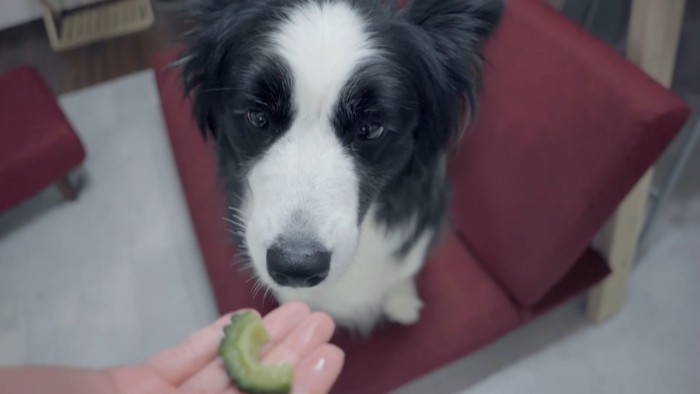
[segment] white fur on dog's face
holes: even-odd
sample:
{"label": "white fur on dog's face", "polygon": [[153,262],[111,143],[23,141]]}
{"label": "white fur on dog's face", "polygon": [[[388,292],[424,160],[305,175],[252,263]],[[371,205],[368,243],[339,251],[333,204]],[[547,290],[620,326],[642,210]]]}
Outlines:
{"label": "white fur on dog's face", "polygon": [[273,288],[277,286],[266,271],[266,252],[275,240],[284,235],[310,237],[318,241],[332,254],[329,276],[324,284],[340,277],[349,267],[355,256],[359,235],[359,180],[353,160],[342,145],[332,123],[333,113],[343,88],[359,65],[376,55],[364,26],[364,20],[349,6],[343,2],[325,3],[308,2],[295,9],[271,36],[274,51],[286,61],[292,74],[293,84],[292,98],[295,115],[289,130],[273,144],[251,168],[247,176],[248,187],[243,208],[247,225],[245,237],[249,253],[258,274],[265,284]]}

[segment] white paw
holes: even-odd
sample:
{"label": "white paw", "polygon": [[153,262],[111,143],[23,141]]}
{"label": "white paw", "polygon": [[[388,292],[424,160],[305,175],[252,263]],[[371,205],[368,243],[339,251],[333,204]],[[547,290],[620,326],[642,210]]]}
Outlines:
{"label": "white paw", "polygon": [[423,302],[415,295],[398,292],[389,295],[384,305],[384,310],[388,319],[394,322],[405,325],[411,325],[419,321],[421,311],[423,307]]}

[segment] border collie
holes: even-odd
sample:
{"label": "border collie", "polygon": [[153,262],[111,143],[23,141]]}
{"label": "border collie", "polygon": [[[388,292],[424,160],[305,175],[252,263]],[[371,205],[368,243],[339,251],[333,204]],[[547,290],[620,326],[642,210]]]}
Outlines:
{"label": "border collie", "polygon": [[216,141],[219,172],[231,204],[231,220],[236,223],[236,243],[247,256],[256,278],[282,302],[301,301],[332,316],[341,326],[368,334],[382,319],[408,325],[418,322],[422,305],[414,281],[445,221],[448,193],[446,163],[450,148],[459,137],[460,122],[464,113],[474,114],[479,87],[483,43],[500,22],[503,0],[413,0],[402,6],[397,1],[367,0],[208,0],[195,12],[198,22],[180,62],[186,91],[192,99],[194,115],[201,130]]}

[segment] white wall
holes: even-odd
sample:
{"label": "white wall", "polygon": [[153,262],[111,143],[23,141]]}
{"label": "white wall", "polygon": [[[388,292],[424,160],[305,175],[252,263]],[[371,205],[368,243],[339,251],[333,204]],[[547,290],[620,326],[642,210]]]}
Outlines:
{"label": "white wall", "polygon": [[41,9],[38,0],[0,0],[0,29],[2,29],[26,22],[40,17],[41,13]]}

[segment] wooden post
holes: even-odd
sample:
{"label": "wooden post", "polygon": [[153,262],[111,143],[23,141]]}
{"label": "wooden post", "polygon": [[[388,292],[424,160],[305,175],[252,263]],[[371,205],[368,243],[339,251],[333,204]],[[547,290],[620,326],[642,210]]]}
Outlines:
{"label": "wooden post", "polygon": [[[643,225],[648,203],[648,198],[654,172],[650,170],[636,186],[621,205],[604,232],[603,250],[613,271],[611,276],[603,283],[591,291],[588,301],[587,311],[589,318],[596,322],[601,322],[615,315],[621,308],[624,302],[628,279],[632,269],[638,247],[639,236]],[[638,65],[652,77],[665,86],[670,87],[672,83],[685,7],[685,0],[633,0],[631,13],[627,47],[627,55],[630,60]]]}

